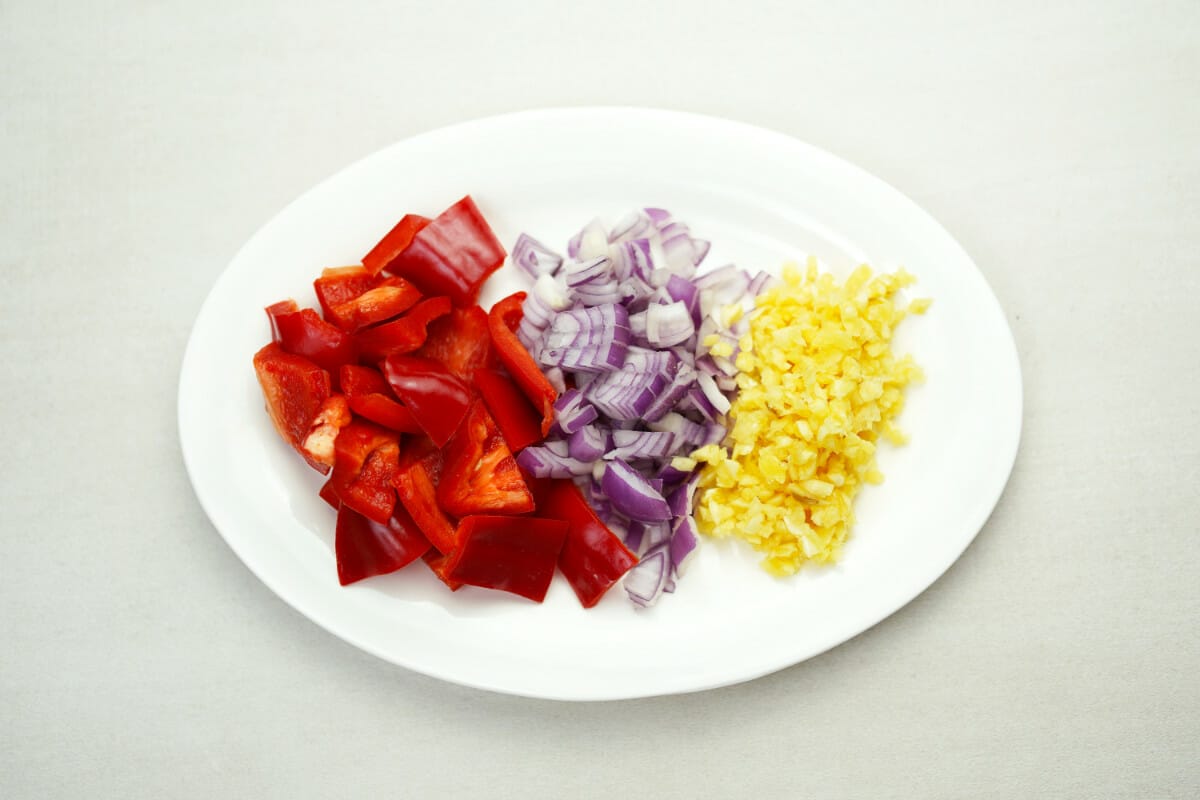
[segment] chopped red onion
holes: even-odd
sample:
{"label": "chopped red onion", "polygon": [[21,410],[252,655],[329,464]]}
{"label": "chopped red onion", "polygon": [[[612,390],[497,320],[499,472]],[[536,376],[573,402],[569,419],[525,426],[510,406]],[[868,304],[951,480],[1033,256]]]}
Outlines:
{"label": "chopped red onion", "polygon": [[607,283],[612,282],[612,264],[607,256],[600,256],[585,261],[568,264],[563,270],[563,275],[567,287],[572,289],[590,283]]}
{"label": "chopped red onion", "polygon": [[577,389],[568,389],[561,394],[554,404],[556,430],[562,434],[571,435],[598,419],[598,411],[586,401],[582,393]]}
{"label": "chopped red onion", "polygon": [[609,243],[617,243],[638,238],[648,231],[652,224],[649,216],[644,213],[635,211],[628,214],[617,222],[609,234]]}
{"label": "chopped red onion", "polygon": [[637,521],[632,521],[627,525],[624,539],[624,543],[633,553],[637,554],[641,548],[645,529],[645,524]]}
{"label": "chopped red onion", "polygon": [[698,532],[693,518],[686,514],[679,517],[670,539],[669,546],[670,561],[676,573],[682,575],[695,552],[698,545]]}
{"label": "chopped red onion", "polygon": [[626,430],[613,430],[612,435],[613,448],[603,455],[607,459],[621,459],[627,461],[642,459],[663,458],[672,452],[675,439],[673,435],[669,432]]}
{"label": "chopped red onion", "polygon": [[645,328],[645,336],[649,343],[658,347],[669,347],[683,342],[695,332],[695,327],[690,313],[683,302],[677,301],[669,304],[652,304],[646,309]]}
{"label": "chopped red onion", "polygon": [[706,427],[677,413],[672,412],[665,415],[659,420],[649,423],[648,426],[651,430],[669,433],[673,436],[675,441],[684,445],[689,445],[693,449],[703,444],[707,438]]}
{"label": "chopped red onion", "polygon": [[538,478],[568,478],[589,473],[593,467],[591,463],[572,458],[568,455],[560,455],[543,446],[530,446],[525,448],[516,456],[516,460],[521,468]]}
{"label": "chopped red onion", "polygon": [[[671,457],[690,454],[696,447],[725,440],[729,396],[737,389],[735,362],[740,338],[748,331],[749,314],[726,326],[723,311],[729,304],[745,304],[768,283],[764,272],[753,277],[731,264],[693,277],[710,250],[710,242],[694,237],[688,226],[662,209],[652,207],[626,215],[608,232],[597,219],[589,223],[568,243],[569,262],[539,261],[543,254],[528,237],[517,240],[537,282],[525,303],[525,315],[517,332],[562,394],[556,406],[556,421],[545,444],[526,449],[522,465],[535,474],[571,475],[601,519],[612,523],[633,550],[642,549],[651,564],[626,577],[634,602],[646,606],[674,586],[678,568],[694,551],[697,539],[689,511],[698,472],[675,469]],[[733,354],[715,357],[705,342],[718,342]]]}
{"label": "chopped red onion", "polygon": [[569,456],[583,461],[594,462],[603,457],[612,447],[612,434],[607,430],[595,425],[586,425],[570,435],[568,442]]}
{"label": "chopped red onion", "polygon": [[619,459],[607,462],[601,483],[604,493],[616,510],[633,520],[648,522],[669,520],[671,516],[670,510],[663,496],[654,490],[647,480],[627,463]]}
{"label": "chopped red onion", "polygon": [[524,311],[528,315],[528,305],[532,297],[549,311],[560,312],[570,307],[570,303],[565,286],[559,279],[549,275],[542,275],[535,281],[532,292],[527,297]]}
{"label": "chopped red onion", "polygon": [[596,219],[590,222],[572,238],[568,244],[568,256],[573,259],[589,259],[604,255],[607,248],[608,240],[607,234],[601,221]]}
{"label": "chopped red onion", "polygon": [[551,250],[527,234],[521,233],[512,249],[512,260],[523,270],[535,279],[544,274],[553,274],[562,265],[563,257]]}
{"label": "chopped red onion", "polygon": [[771,279],[771,275],[763,271],[759,271],[750,282],[747,289],[747,295],[756,296],[762,292],[767,286]]}
{"label": "chopped red onion", "polygon": [[722,415],[728,412],[731,406],[729,399],[722,393],[716,385],[712,376],[705,374],[700,374],[697,379],[697,383],[714,408]]}
{"label": "chopped red onion", "polygon": [[647,552],[638,563],[625,576],[623,584],[628,595],[635,604],[641,607],[650,607],[655,603],[662,593],[670,572],[671,564],[668,547],[664,544]]}

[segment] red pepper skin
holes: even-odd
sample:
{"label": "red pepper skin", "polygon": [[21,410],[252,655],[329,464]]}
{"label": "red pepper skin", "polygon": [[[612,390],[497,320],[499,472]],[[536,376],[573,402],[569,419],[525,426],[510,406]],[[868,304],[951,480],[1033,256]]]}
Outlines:
{"label": "red pepper skin", "polygon": [[437,503],[436,490],[442,468],[442,453],[427,437],[408,439],[400,459],[398,471],[394,483],[400,502],[410,514],[424,535],[440,553],[450,553],[456,545],[455,521],[449,518]]}
{"label": "red pepper skin", "polygon": [[274,314],[272,318],[279,334],[279,342],[285,351],[307,358],[336,376],[343,363],[353,363],[356,359],[354,343],[349,335],[335,326],[325,321],[312,309],[301,310]]}
{"label": "red pepper skin", "polygon": [[337,512],[341,506],[341,501],[335,489],[331,478],[324,483],[319,491],[319,497],[329,505]]}
{"label": "red pepper skin", "polygon": [[497,370],[481,369],[474,373],[474,382],[511,451],[516,452],[542,439],[539,416],[525,396],[505,374]]}
{"label": "red pepper skin", "polygon": [[454,433],[465,416],[472,400],[468,386],[451,374],[439,363],[426,359],[401,355],[393,355],[386,358],[383,364],[383,373],[394,392],[412,413],[418,425],[438,447],[444,446]]}
{"label": "red pepper skin", "polygon": [[543,436],[548,433],[554,422],[554,404],[558,393],[545,377],[536,363],[517,337],[515,332],[523,314],[522,307],[526,294],[519,291],[495,304],[489,314],[489,330],[495,351],[511,376],[542,416],[541,431]]}
{"label": "red pepper skin", "polygon": [[507,591],[540,603],[548,590],[569,526],[565,521],[543,518],[479,515],[466,517],[460,521],[458,533],[459,546],[449,558],[444,571],[448,579],[476,586]]}
{"label": "red pepper skin", "polygon": [[314,281],[313,286],[326,321],[336,322],[335,308],[357,297],[379,285],[379,279],[362,267],[357,265],[324,269],[320,277]]}
{"label": "red pepper skin", "polygon": [[335,444],[335,456],[332,480],[333,488],[342,503],[375,522],[386,524],[392,516],[396,502],[396,494],[393,483],[398,471],[399,442],[396,434],[373,424],[355,420],[341,430]]}
{"label": "red pepper skin", "polygon": [[437,502],[451,516],[464,517],[473,514],[522,514],[534,511],[534,499],[512,454],[483,403],[476,400],[444,449],[444,466],[437,487]]}
{"label": "red pepper skin", "polygon": [[450,312],[451,308],[450,300],[445,297],[433,297],[420,301],[406,314],[398,319],[359,331],[354,338],[359,354],[364,360],[373,362],[381,360],[393,354],[406,354],[418,349],[426,342],[428,335],[428,326],[434,320]]}
{"label": "red pepper skin", "polygon": [[353,412],[369,420],[392,430],[405,433],[417,433],[421,431],[411,411],[397,401],[389,385],[380,372],[374,368],[347,364],[341,367],[340,378],[341,387]]}
{"label": "red pepper skin", "polygon": [[505,251],[470,196],[466,196],[441,214],[416,234],[409,245],[388,266],[389,271],[414,283],[427,295],[447,295],[457,307],[475,305],[480,287],[489,275],[501,266],[505,257]]}
{"label": "red pepper skin", "polygon": [[270,305],[264,309],[269,318],[272,332],[272,341],[279,343],[281,338],[276,320],[276,316],[284,313],[295,312],[299,310],[298,306],[293,299],[289,299]]}
{"label": "red pepper skin", "polygon": [[278,343],[272,342],[258,351],[253,360],[256,376],[263,392],[266,408],[275,428],[282,438],[304,457],[309,464],[322,473],[327,473],[333,463],[333,442],[341,428],[350,422],[350,411],[343,396],[332,394],[329,373],[308,359],[286,352]]}
{"label": "red pepper skin", "polygon": [[558,560],[558,566],[574,590],[584,608],[590,608],[596,605],[603,596],[638,560],[595,514],[578,489],[569,479],[534,481],[538,516],[566,521],[570,526]]}
{"label": "red pepper skin", "polygon": [[343,503],[338,512],[335,537],[335,549],[339,582],[343,586],[371,577],[396,571],[417,559],[431,548],[403,507],[397,507],[392,517],[385,524],[366,518]]}
{"label": "red pepper skin", "polygon": [[445,572],[449,559],[449,556],[439,552],[436,548],[432,548],[424,554],[423,559],[426,564],[439,580],[443,582],[451,591],[458,591],[464,584],[458,581],[452,580],[446,577]]}
{"label": "red pepper skin", "polygon": [[363,266],[368,273],[375,275],[384,270],[407,248],[416,234],[432,221],[428,218],[414,214],[406,214],[374,247],[362,260]]}
{"label": "red pepper skin", "polygon": [[400,315],[415,305],[422,296],[415,286],[401,278],[389,277],[379,282],[376,286],[353,298],[334,306],[326,316],[344,330],[353,333],[371,325],[389,320]]}
{"label": "red pepper skin", "polygon": [[427,341],[414,355],[441,362],[453,375],[470,383],[476,370],[494,364],[487,312],[477,305],[466,308],[456,308],[447,315],[436,320],[429,325]]}

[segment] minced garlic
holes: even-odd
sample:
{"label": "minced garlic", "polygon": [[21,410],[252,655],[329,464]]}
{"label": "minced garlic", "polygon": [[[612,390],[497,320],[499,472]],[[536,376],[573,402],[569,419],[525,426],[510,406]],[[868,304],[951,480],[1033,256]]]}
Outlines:
{"label": "minced garlic", "polygon": [[896,293],[916,280],[906,271],[873,276],[869,266],[860,266],[841,285],[828,273],[819,273],[815,259],[810,259],[804,272],[792,265],[784,267],[783,280],[758,297],[748,333],[740,339],[736,359],[738,392],[730,410],[731,428],[724,446],[708,445],[690,455],[703,465],[694,515],[701,530],[717,537],[737,536],[766,554],[763,567],[776,575],[794,574],[805,564],[835,562],[854,520],[853,499],[861,484],[883,482],[874,459],[879,438],[902,445],[905,435],[892,423],[903,407],[903,388],[924,376],[910,356],[894,357],[889,347],[895,327],[908,313],[925,313],[930,301],[922,298],[902,307],[895,302]]}

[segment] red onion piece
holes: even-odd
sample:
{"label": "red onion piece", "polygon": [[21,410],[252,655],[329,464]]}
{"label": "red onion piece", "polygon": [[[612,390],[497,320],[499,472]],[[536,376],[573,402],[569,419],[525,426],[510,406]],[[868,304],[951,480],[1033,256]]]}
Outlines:
{"label": "red onion piece", "polygon": [[633,520],[648,522],[662,521],[671,519],[670,510],[664,497],[650,486],[646,479],[627,463],[618,458],[607,463],[601,483],[604,493],[616,510]]}
{"label": "red onion piece", "polygon": [[552,274],[557,271],[563,262],[562,256],[556,253],[532,237],[522,232],[518,238],[512,250],[512,260],[524,271],[535,279],[544,274]]}

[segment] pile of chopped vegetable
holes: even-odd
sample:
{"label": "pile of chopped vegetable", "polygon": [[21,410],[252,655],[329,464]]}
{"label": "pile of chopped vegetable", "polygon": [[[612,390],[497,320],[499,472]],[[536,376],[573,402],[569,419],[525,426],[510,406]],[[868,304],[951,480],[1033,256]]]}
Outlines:
{"label": "pile of chopped vegetable", "polygon": [[273,339],[253,357],[268,412],[280,436],[328,479],[319,494],[337,511],[335,545],[339,581],[344,585],[421,562],[454,591],[464,585],[504,590],[541,603],[556,570],[564,575],[584,607],[592,607],[620,580],[634,605],[647,608],[675,589],[703,533],[741,538],[765,554],[763,566],[779,576],[836,559],[853,523],[853,499],[862,484],[882,481],[874,459],[878,440],[904,441],[893,421],[903,406],[903,389],[922,375],[911,357],[893,357],[890,346],[895,326],[909,313],[924,313],[928,300],[899,305],[895,295],[914,280],[905,272],[874,276],[865,265],[840,284],[810,261],[805,271],[786,266],[782,283],[729,265],[701,271],[711,246],[665,210],[650,207],[631,213],[610,228],[594,219],[567,243],[565,256],[522,233],[511,256],[532,285],[484,310],[476,302],[481,287],[507,255],[469,195],[434,219],[408,214],[357,265],[326,269],[313,283],[320,311],[286,300],[267,307]]}
{"label": "pile of chopped vegetable", "polygon": [[623,583],[635,605],[650,606],[665,592],[671,592],[698,544],[691,503],[699,473],[687,457],[695,448],[722,442],[727,432],[725,416],[736,388],[734,359],[747,326],[744,306],[768,281],[765,273],[753,278],[731,265],[697,275],[710,243],[692,236],[688,226],[661,209],[649,208],[627,215],[610,230],[596,219],[569,241],[566,258],[524,233],[514,246],[513,259],[534,280],[516,333],[561,393],[555,405],[555,422],[545,443],[524,449],[516,460],[535,477],[573,479],[597,513],[642,558]]}
{"label": "pile of chopped vegetable", "polygon": [[465,584],[508,591],[541,603],[556,569],[562,572],[585,607],[593,606],[638,560],[598,519],[572,481],[530,478],[518,466],[513,454],[539,442],[555,423],[557,392],[518,338],[525,293],[514,294],[486,311],[475,303],[482,283],[504,262],[505,252],[470,196],[433,219],[408,214],[355,266],[326,269],[313,285],[321,311],[287,300],[267,307],[273,340],[254,355],[254,367],[275,429],[311,466],[330,477],[319,493],[337,512],[335,542],[338,577],[342,585],[396,571],[420,559],[452,590]]}
{"label": "pile of chopped vegetable", "polygon": [[749,332],[741,338],[736,359],[738,392],[731,408],[732,429],[724,447],[713,444],[699,448],[692,457],[703,465],[695,513],[704,532],[743,539],[765,554],[763,566],[774,574],[791,575],[808,563],[827,563],[835,561],[854,521],[853,500],[861,484],[883,481],[874,459],[879,437],[900,445],[905,439],[893,422],[903,405],[904,386],[923,377],[911,356],[895,357],[890,350],[894,330],[908,313],[924,313],[930,301],[914,300],[905,307],[897,302],[897,291],[915,281],[906,271],[873,276],[868,266],[858,267],[842,285],[810,260],[805,271],[792,267],[784,269],[784,282],[759,296]]}

